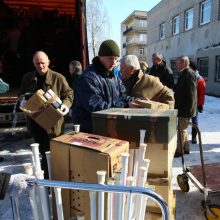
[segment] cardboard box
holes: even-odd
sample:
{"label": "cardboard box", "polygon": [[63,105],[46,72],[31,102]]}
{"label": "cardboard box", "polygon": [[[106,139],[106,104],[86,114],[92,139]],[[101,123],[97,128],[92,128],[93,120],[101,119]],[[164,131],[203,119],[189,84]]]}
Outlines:
{"label": "cardboard box", "polygon": [[25,114],[31,118],[43,128],[43,129],[48,130],[52,128],[58,121],[62,116],[62,114],[59,110],[52,106],[52,102],[58,98],[57,96],[54,96],[53,99],[49,100],[51,99],[47,100],[44,96],[44,91],[42,90],[38,90],[21,108],[21,110],[25,112]]}
{"label": "cardboard box", "polygon": [[118,109],[113,108],[111,109],[105,110],[93,113],[93,132],[100,135],[103,135],[128,141],[130,142],[130,148],[135,148],[139,147],[140,135],[140,129],[146,129],[145,142],[147,146],[146,154],[145,158],[150,159],[150,165],[148,173],[148,176],[154,178],[156,177],[165,178],[172,176],[172,163],[176,148],[176,134],[177,110],[166,110],[166,111],[146,109]]}
{"label": "cardboard box", "polygon": [[[146,187],[154,191],[158,194],[165,200],[168,205],[172,216],[175,216],[176,198],[172,188],[171,179],[167,178],[156,178],[154,179],[148,179],[148,184],[147,182]],[[156,213],[161,213],[161,209],[160,208],[155,201],[149,198],[147,201],[147,205],[146,210],[147,212]]]}
{"label": "cardboard box", "polygon": [[137,102],[140,106],[142,108],[154,109],[161,110],[165,110],[169,109],[169,105],[164,103],[157,102],[149,100],[137,100]]}
{"label": "cardboard box", "polygon": [[169,143],[172,138],[176,135],[177,115],[177,110],[170,109],[162,111],[158,110],[148,109],[121,108],[111,108],[105,110],[99,111],[92,113],[92,124],[94,133],[110,137],[118,138],[124,140],[130,141],[130,148],[135,148],[139,147],[140,133],[140,129],[146,129],[145,142],[148,143]]}
{"label": "cardboard box", "polygon": [[[106,170],[106,179],[113,176],[115,170],[121,168],[121,153],[128,152],[129,150],[129,144],[128,142],[110,138],[101,136],[82,133],[69,133],[56,138],[51,141],[51,147],[50,145],[51,152],[52,180],[58,180],[91,183],[97,183],[97,176],[96,172],[99,170]],[[85,213],[86,219],[90,219],[89,193],[84,191],[68,190],[62,190],[62,196],[64,212],[64,219],[68,219],[79,211]]]}

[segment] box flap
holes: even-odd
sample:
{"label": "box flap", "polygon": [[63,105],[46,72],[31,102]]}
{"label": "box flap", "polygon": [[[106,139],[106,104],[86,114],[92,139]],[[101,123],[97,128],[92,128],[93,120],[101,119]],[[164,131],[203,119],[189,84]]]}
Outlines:
{"label": "box flap", "polygon": [[127,141],[124,141],[116,139],[106,137],[98,135],[91,134],[79,132],[79,133],[72,132],[67,134],[66,134],[53,139],[55,141],[63,143],[70,145],[79,147],[84,148],[86,148],[100,152],[104,152],[108,153],[111,151],[111,147],[116,146],[121,147],[122,145],[129,144]]}

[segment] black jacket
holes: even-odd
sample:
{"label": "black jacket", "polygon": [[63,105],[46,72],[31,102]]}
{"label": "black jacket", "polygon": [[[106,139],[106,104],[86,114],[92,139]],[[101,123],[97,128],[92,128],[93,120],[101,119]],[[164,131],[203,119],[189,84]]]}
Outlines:
{"label": "black jacket", "polygon": [[193,117],[196,115],[197,107],[197,97],[196,78],[194,73],[190,68],[186,68],[181,72],[180,73],[175,90],[175,96],[174,94],[175,100],[175,108],[178,109],[178,117],[182,117],[189,118]]}
{"label": "black jacket", "polygon": [[93,64],[83,73],[81,79],[80,77],[78,81],[75,90],[74,102],[72,116],[73,114],[73,120],[74,124],[80,124],[81,130],[85,132],[92,132],[92,120],[91,116],[92,112],[93,112],[114,107],[122,108],[128,106],[128,103],[133,99],[125,94],[125,88],[120,79],[112,72],[108,72],[100,61],[98,57],[93,58]]}
{"label": "black jacket", "polygon": [[168,88],[173,89],[174,85],[174,81],[173,74],[172,70],[170,68],[166,66],[166,63],[167,62],[163,61],[158,65],[153,65],[150,69],[150,70],[149,74],[159,78],[162,84],[166,85]]}

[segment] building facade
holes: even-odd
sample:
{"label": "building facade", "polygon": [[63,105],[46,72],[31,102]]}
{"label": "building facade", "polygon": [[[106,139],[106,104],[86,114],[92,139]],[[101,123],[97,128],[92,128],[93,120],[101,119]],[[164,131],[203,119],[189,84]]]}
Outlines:
{"label": "building facade", "polygon": [[220,0],[163,0],[148,12],[148,30],[147,53],[147,60],[151,65],[151,56],[153,53],[158,51],[163,53],[165,61],[169,64],[175,73],[175,61],[177,57],[184,55],[189,56],[193,61],[197,62],[201,75],[203,75],[207,82],[207,94],[220,96],[220,20]]}
{"label": "building facade", "polygon": [[139,59],[140,60],[146,61],[147,31],[147,12],[145,11],[135,11],[129,15],[121,24],[121,56],[130,55],[128,54],[136,55]]}

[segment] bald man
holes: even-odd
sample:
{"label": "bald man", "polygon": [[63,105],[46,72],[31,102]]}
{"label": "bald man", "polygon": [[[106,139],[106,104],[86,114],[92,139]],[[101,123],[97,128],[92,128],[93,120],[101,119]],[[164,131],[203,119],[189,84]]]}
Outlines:
{"label": "bald man", "polygon": [[[34,93],[38,90],[41,89],[46,92],[50,89],[54,91],[57,96],[62,100],[61,110],[65,110],[70,108],[72,104],[73,100],[73,91],[69,86],[64,76],[56,72],[52,71],[49,67],[50,61],[46,53],[42,51],[37,51],[33,57],[33,63],[35,70],[24,75],[23,77],[19,94],[20,95],[27,93]],[[33,137],[35,142],[40,144],[39,149],[42,156],[41,166],[45,173],[45,178],[48,178],[47,162],[46,159],[45,152],[50,150],[49,143],[50,143],[50,139],[60,135],[62,133],[62,129],[64,118],[62,117],[56,124],[54,127],[46,131],[30,118],[27,118],[27,124],[28,130]]]}

